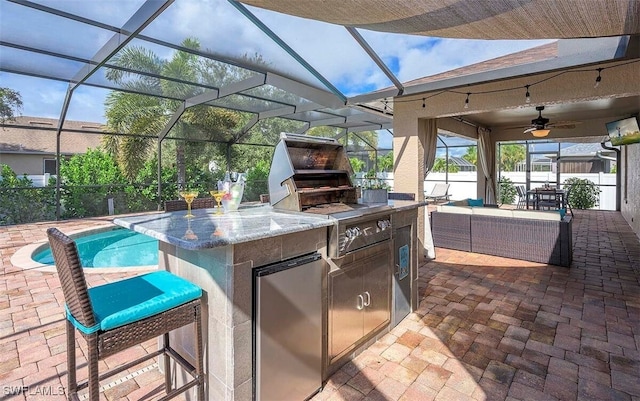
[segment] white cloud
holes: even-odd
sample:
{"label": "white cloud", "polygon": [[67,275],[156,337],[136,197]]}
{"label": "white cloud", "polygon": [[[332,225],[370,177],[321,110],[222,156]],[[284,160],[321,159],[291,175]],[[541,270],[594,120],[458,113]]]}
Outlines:
{"label": "white cloud", "polygon": [[400,81],[403,82],[435,74],[498,57],[551,42],[551,40],[474,40],[435,38],[384,33],[361,30],[361,34],[385,61],[392,58],[397,60],[398,66],[396,73]]}

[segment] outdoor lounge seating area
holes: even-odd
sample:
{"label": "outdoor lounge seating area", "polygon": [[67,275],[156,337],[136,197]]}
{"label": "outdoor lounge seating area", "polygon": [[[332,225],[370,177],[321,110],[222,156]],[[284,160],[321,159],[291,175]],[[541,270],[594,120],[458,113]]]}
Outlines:
{"label": "outdoor lounge seating area", "polygon": [[572,260],[572,216],[562,216],[558,211],[532,211],[466,206],[442,205],[431,213],[431,226],[434,245],[439,247],[518,259],[569,267]]}

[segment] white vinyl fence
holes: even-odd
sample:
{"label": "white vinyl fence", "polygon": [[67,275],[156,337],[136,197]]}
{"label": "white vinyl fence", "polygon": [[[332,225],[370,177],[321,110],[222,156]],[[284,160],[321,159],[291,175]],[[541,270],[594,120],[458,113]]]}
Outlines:
{"label": "white vinyl fence", "polygon": [[[588,179],[598,186],[601,190],[598,203],[594,209],[607,210],[615,210],[616,206],[616,173],[583,173],[577,174],[561,173],[560,177],[560,186],[563,187],[562,183],[569,178],[576,177],[583,179]],[[449,193],[452,200],[458,200],[468,198],[476,198],[477,194],[477,172],[448,173],[448,181],[450,185]],[[429,194],[437,182],[444,182],[446,178],[446,173],[430,173],[425,181],[425,193]],[[507,177],[516,185],[524,185],[526,182],[526,172],[502,172],[502,177]],[[541,183],[548,181],[553,182],[555,179],[555,173],[549,172],[531,172],[531,181]],[[387,173],[387,181],[393,189],[393,173]],[[517,196],[514,203],[517,203]],[[540,186],[538,183],[534,186]]]}

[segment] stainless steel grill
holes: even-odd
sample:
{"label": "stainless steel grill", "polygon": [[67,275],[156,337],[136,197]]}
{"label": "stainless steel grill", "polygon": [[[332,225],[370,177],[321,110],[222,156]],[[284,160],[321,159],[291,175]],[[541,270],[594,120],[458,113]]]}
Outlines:
{"label": "stainless steel grill", "polygon": [[343,146],[333,139],[287,134],[282,134],[281,139],[275,149],[269,177],[269,192],[271,205],[277,209],[329,215],[337,220],[337,224],[329,229],[328,238],[328,249],[329,257],[336,258],[380,242],[391,240],[391,207],[378,204],[374,206],[358,204],[356,191],[351,179],[353,172]]}
{"label": "stainless steel grill", "polygon": [[274,208],[297,211],[303,211],[321,204],[329,204],[338,203],[357,204],[356,190],[352,183],[351,178],[353,172],[343,147],[335,139],[288,134],[282,134],[281,139],[275,149],[269,177],[269,188],[270,202]]}

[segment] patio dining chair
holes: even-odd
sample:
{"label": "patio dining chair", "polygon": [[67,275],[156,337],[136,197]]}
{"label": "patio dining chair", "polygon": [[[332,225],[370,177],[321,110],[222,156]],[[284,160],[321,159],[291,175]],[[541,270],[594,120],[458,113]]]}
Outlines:
{"label": "patio dining chair", "polygon": [[[216,203],[213,197],[206,197],[204,198],[194,198],[191,205],[191,209],[216,208]],[[169,200],[165,201],[165,211],[168,212],[184,210],[187,210],[187,204],[185,200],[180,199],[178,200]]]}
{"label": "patio dining chair", "polygon": [[572,186],[570,185],[568,185],[564,195],[564,207],[569,210],[569,211],[572,217],[573,215],[573,213],[572,208],[570,202],[570,195],[572,190]]}
{"label": "patio dining chair", "polygon": [[518,209],[525,208],[527,203],[527,196],[528,196],[526,188],[524,185],[519,185],[515,187],[517,192],[518,197],[517,206]]}
{"label": "patio dining chair", "polygon": [[[94,287],[88,289],[75,241],[55,228],[49,228],[47,233],[65,300],[67,346],[68,396],[70,400],[79,399],[78,391],[88,387],[90,401],[99,401],[99,382],[105,379],[159,355],[164,355],[164,366],[166,395],[162,399],[169,399],[197,386],[197,400],[204,400],[203,352],[202,339],[201,302],[202,290],[197,286],[166,271],[157,271]],[[160,336],[164,337],[161,349],[99,375],[98,361],[131,347]],[[195,367],[181,357],[169,344],[168,332],[193,323],[194,327]],[[88,379],[79,384],[76,379],[75,333],[77,329],[87,344]],[[187,371],[194,379],[177,388],[172,388],[170,357]]]}
{"label": "patio dining chair", "polygon": [[447,193],[450,185],[449,183],[436,183],[432,190],[430,194],[425,194],[425,200],[429,201],[430,200],[434,201],[439,200],[449,200],[451,196]]}

